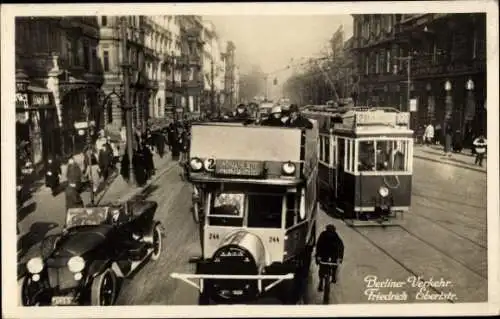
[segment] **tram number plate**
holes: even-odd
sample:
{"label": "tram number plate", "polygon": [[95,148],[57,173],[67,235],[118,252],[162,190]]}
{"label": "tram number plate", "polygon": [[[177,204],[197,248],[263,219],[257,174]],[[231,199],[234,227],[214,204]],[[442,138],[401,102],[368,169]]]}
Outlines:
{"label": "tram number plate", "polygon": [[73,302],[74,298],[71,296],[56,296],[52,297],[52,304],[55,305],[71,305]]}
{"label": "tram number plate", "polygon": [[222,160],[218,160],[216,163],[216,174],[222,175],[245,176],[260,176],[263,171],[263,166],[261,162],[251,161]]}

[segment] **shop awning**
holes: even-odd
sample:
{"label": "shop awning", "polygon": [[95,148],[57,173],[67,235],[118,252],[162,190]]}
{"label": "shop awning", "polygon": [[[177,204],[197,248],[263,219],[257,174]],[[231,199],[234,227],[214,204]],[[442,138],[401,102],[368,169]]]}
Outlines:
{"label": "shop awning", "polygon": [[50,94],[53,92],[47,88],[42,87],[38,86],[30,85],[28,87],[28,91],[34,93],[46,93]]}

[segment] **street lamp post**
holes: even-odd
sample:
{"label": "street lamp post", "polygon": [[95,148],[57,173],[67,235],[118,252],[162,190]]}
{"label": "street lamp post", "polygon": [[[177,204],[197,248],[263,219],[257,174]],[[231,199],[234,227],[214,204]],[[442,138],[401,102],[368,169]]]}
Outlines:
{"label": "street lamp post", "polygon": [[[92,141],[90,128],[91,124],[90,115],[90,111],[87,100],[87,96],[86,95],[83,101],[84,103],[84,112],[86,117],[87,127],[87,133],[86,137],[87,147],[88,147],[87,151],[92,151]],[[92,175],[93,175],[92,168],[92,154],[89,159],[88,167],[89,169],[89,173],[90,195],[90,202],[93,207],[95,204],[95,200],[94,187]]]}
{"label": "street lamp post", "polygon": [[127,18],[122,16],[122,23],[121,27],[122,31],[122,53],[123,59],[122,63],[123,75],[123,103],[122,108],[125,113],[126,111],[126,117],[127,149],[129,161],[129,185],[135,185],[135,179],[133,163],[133,143],[132,120],[132,107],[130,104],[130,81],[129,77],[130,67],[131,67],[128,60],[127,39]]}
{"label": "street lamp post", "polygon": [[175,92],[176,88],[175,73],[176,61],[174,53],[174,51],[171,51],[171,66],[172,92],[172,107],[173,107],[172,111],[172,115],[175,120],[176,118],[176,94]]}
{"label": "street lamp post", "polygon": [[407,88],[407,103],[406,110],[409,111],[410,111],[410,100],[411,80],[411,64],[412,56],[407,56],[405,57],[395,57],[396,60],[399,60],[406,61],[407,67],[407,82],[406,80]]}

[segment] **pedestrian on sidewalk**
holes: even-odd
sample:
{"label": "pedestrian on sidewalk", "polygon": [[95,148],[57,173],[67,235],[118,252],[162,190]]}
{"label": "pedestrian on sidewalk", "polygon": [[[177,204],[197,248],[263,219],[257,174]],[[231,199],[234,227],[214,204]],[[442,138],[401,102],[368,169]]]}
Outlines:
{"label": "pedestrian on sidewalk", "polygon": [[435,135],[434,142],[437,145],[441,144],[442,130],[442,128],[440,124],[438,122],[435,127],[435,132],[434,137]]}
{"label": "pedestrian on sidewalk", "polygon": [[144,155],[142,151],[143,146],[139,144],[139,149],[134,152],[133,161],[133,167],[136,180],[138,186],[143,186],[147,181],[147,175],[145,162]]}
{"label": "pedestrian on sidewalk", "polygon": [[125,148],[125,151],[122,157],[120,165],[120,173],[123,179],[128,183],[130,178],[130,171],[129,169],[130,163],[128,155],[128,152]]}
{"label": "pedestrian on sidewalk", "polygon": [[460,154],[463,148],[463,141],[462,137],[461,132],[460,130],[456,130],[453,136],[453,140],[452,143],[453,147],[453,151]]}
{"label": "pedestrian on sidewalk", "polygon": [[474,140],[473,144],[475,148],[476,157],[475,162],[475,164],[481,166],[482,168],[482,162],[483,162],[487,147],[487,141],[484,135],[482,133],[479,137]]}
{"label": "pedestrian on sidewalk", "polygon": [[431,145],[434,141],[434,125],[433,127],[432,123],[429,123],[425,129],[424,137],[424,141],[425,145]]}
{"label": "pedestrian on sidewalk", "polygon": [[92,192],[97,193],[100,182],[100,172],[96,152],[91,145],[85,150],[84,161],[84,170],[87,177],[92,183]]}
{"label": "pedestrian on sidewalk", "polygon": [[66,188],[65,197],[66,205],[66,209],[84,207],[83,199],[82,198],[78,189],[77,188],[76,184],[72,183],[69,183]]}
{"label": "pedestrian on sidewalk", "polygon": [[111,155],[105,144],[104,144],[101,148],[98,155],[98,163],[100,172],[104,182],[106,182],[109,177],[109,174],[111,166]]}
{"label": "pedestrian on sidewalk", "polygon": [[62,174],[61,167],[61,166],[58,160],[51,156],[49,156],[47,162],[47,164],[45,176],[45,185],[51,189],[53,197],[57,194],[60,184],[60,175]]}
{"label": "pedestrian on sidewalk", "polygon": [[68,185],[69,185],[73,184],[74,186],[73,187],[80,192],[82,189],[82,180],[83,176],[82,171],[80,167],[81,166],[77,164],[75,160],[74,155],[71,155],[68,161],[66,176],[67,181]]}
{"label": "pedestrian on sidewalk", "polygon": [[148,179],[148,180],[155,174],[155,170],[153,158],[153,154],[148,146],[144,146],[141,148],[142,156],[144,163],[146,175],[146,179]]}
{"label": "pedestrian on sidewalk", "polygon": [[163,158],[165,151],[165,137],[160,130],[157,132],[153,133],[154,137],[154,141],[158,154],[161,157],[159,158]]}
{"label": "pedestrian on sidewalk", "polygon": [[451,150],[452,152],[452,128],[450,124],[447,124],[445,128],[445,141],[444,150],[445,156],[451,157],[452,155]]}

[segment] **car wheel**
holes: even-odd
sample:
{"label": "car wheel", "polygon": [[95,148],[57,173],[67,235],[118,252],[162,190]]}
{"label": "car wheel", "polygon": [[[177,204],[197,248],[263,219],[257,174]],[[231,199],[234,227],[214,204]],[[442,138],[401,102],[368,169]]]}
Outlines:
{"label": "car wheel", "polygon": [[95,277],[92,283],[91,290],[91,305],[96,306],[108,306],[113,305],[116,297],[117,287],[117,281],[115,273],[111,269],[107,268],[104,272],[100,274]]}
{"label": "car wheel", "polygon": [[42,288],[39,282],[34,282],[29,274],[18,281],[19,288],[20,294],[20,302],[22,306],[35,306],[40,304],[37,300],[36,296]]}
{"label": "car wheel", "polygon": [[151,259],[155,261],[158,260],[161,254],[163,246],[162,243],[162,233],[161,226],[158,222],[154,227],[153,232],[153,252],[151,256]]}

